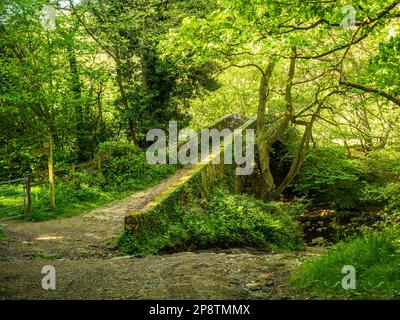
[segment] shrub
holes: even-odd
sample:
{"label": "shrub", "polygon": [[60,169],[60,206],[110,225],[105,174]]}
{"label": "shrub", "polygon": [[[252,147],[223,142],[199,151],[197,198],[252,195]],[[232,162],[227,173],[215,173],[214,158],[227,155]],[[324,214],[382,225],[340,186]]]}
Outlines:
{"label": "shrub", "polygon": [[181,223],[171,223],[167,228],[166,233],[148,234],[146,233],[139,238],[129,233],[125,232],[120,235],[117,240],[119,249],[123,252],[129,254],[133,254],[136,256],[144,256],[154,254],[179,246],[183,247],[188,246],[189,236]]}
{"label": "shrub", "polygon": [[291,217],[281,209],[281,207],[272,203],[265,203],[245,194],[239,195],[226,194],[225,189],[215,189],[212,193],[208,205],[204,211],[193,210],[187,213],[184,217],[184,223],[191,238],[200,247],[204,248],[214,246],[228,247],[233,246],[244,246],[267,247],[274,246],[285,249],[295,249],[299,247],[301,236],[297,225]]}
{"label": "shrub", "polygon": [[93,209],[97,206],[114,199],[111,193],[101,191],[98,187],[88,185],[84,183],[80,183],[62,182],[60,181],[55,184],[55,196],[56,208],[51,210],[49,203],[49,191],[47,186],[43,186],[32,192],[32,197],[33,211],[25,216],[26,220],[42,221],[54,218],[72,216],[86,210]]}
{"label": "shrub", "polygon": [[96,156],[102,158],[102,172],[98,172],[86,169],[82,169],[68,175],[64,176],[63,180],[57,179],[55,185],[56,209],[52,211],[49,207],[49,192],[47,186],[40,187],[36,191],[32,193],[33,212],[26,216],[26,219],[35,220],[45,220],[55,218],[62,216],[70,216],[95,207],[128,194],[128,192],[142,190],[166,178],[175,172],[177,167],[170,165],[164,165],[154,166],[147,163],[145,152],[130,143],[109,141],[100,145]]}
{"label": "shrub", "polygon": [[263,202],[247,195],[235,195],[227,193],[226,189],[216,188],[210,194],[209,201],[203,206],[199,203],[184,211],[176,221],[170,221],[166,232],[155,231],[150,234],[143,234],[139,237],[124,233],[119,240],[121,250],[130,254],[141,255],[153,254],[176,248],[204,249],[216,247],[233,247],[248,246],[292,250],[301,248],[303,244],[301,232],[293,217],[283,211],[281,204]]}
{"label": "shrub", "polygon": [[348,265],[354,266],[356,270],[356,293],[365,298],[397,294],[395,293],[400,291],[400,270],[398,267],[400,263],[400,251],[399,234],[398,229],[391,228],[378,232],[374,232],[351,241],[337,245],[323,257],[305,263],[291,278],[292,285],[315,292],[319,292],[345,294],[345,290],[341,287],[341,281],[344,276],[341,272],[343,266]]}
{"label": "shrub", "polygon": [[96,156],[102,159],[102,176],[97,179],[102,187],[107,189],[130,190],[141,190],[167,177],[176,171],[176,166],[168,165],[152,165],[147,162],[145,151],[138,148],[130,143],[122,142],[105,142],[99,146]]}
{"label": "shrub", "polygon": [[302,168],[297,178],[293,184],[294,193],[301,196],[307,196],[312,200],[314,204],[327,204],[339,209],[349,209],[356,208],[359,204],[359,200],[358,195],[362,185],[361,181],[363,174],[356,161],[347,158],[345,154],[334,148],[323,148],[312,151],[306,158]]}
{"label": "shrub", "polygon": [[400,207],[400,182],[391,182],[393,183],[388,183],[384,185],[369,184],[365,184],[361,194],[361,199],[367,203],[373,205],[377,205],[384,206],[386,211],[391,211]]}
{"label": "shrub", "polygon": [[[66,182],[58,182],[55,186],[55,200],[58,206],[62,206],[61,207],[70,203],[77,203],[87,201],[96,201],[103,195],[100,189],[96,187],[90,186],[84,183],[77,184],[73,184]],[[49,206],[49,202],[48,189],[43,187],[34,197],[34,202],[35,208],[46,208]]]}
{"label": "shrub", "polygon": [[366,158],[361,163],[364,172],[369,176],[373,177],[373,180],[380,182],[392,181],[398,179],[400,176],[400,151],[393,149],[389,148],[387,149],[370,152]]}

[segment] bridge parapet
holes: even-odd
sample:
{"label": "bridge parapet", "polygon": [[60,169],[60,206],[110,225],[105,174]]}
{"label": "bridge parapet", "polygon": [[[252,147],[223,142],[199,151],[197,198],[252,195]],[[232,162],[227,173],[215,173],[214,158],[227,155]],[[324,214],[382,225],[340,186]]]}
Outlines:
{"label": "bridge parapet", "polygon": [[[196,165],[189,165],[184,168],[184,174],[176,181],[170,185],[153,201],[147,204],[144,208],[135,211],[129,212],[125,218],[125,231],[140,235],[141,231],[152,232],[162,232],[163,227],[161,221],[173,221],[177,219],[179,214],[179,208],[187,204],[196,199],[206,198],[212,187],[222,179],[228,180],[228,184],[233,190],[238,191],[242,189],[241,185],[245,180],[234,174],[235,165],[224,165],[224,145],[221,143],[221,148],[215,151],[201,163]],[[243,133],[247,129],[254,129],[256,122],[255,118],[249,120],[239,115],[226,115],[219,121],[208,129],[217,129],[221,131],[227,128],[233,130],[237,129],[238,131]],[[219,164],[214,164],[212,160],[216,157],[220,157]]]}

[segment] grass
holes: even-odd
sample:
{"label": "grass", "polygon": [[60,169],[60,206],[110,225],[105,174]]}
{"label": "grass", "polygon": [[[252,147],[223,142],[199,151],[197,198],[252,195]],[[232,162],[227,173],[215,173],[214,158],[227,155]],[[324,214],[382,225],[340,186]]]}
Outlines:
{"label": "grass", "polygon": [[[138,191],[144,190],[156,184],[174,173],[176,169],[172,168],[165,170],[159,174],[157,170],[160,170],[156,168],[147,177],[147,179],[140,181],[125,179],[125,185],[109,187],[105,182],[103,186],[93,185],[85,180],[90,180],[90,173],[83,174],[83,179],[56,181],[55,190],[55,195],[56,209],[51,209],[49,203],[49,191],[47,185],[34,186],[31,190],[32,204],[32,211],[26,215],[22,215],[23,211],[23,207],[0,211],[0,219],[21,215],[21,219],[32,221],[43,221],[51,219],[70,217],[86,211],[89,211],[113,201],[121,199]],[[22,193],[22,187],[18,187],[11,193],[1,193],[0,202],[0,208],[11,207],[15,205],[23,204],[23,197],[3,198],[5,196]]]}
{"label": "grass", "polygon": [[10,209],[5,209],[5,208],[14,206],[19,205],[23,205],[24,199],[22,195],[24,191],[21,185],[14,186],[7,185],[3,185],[0,189],[0,209],[4,209],[6,210],[0,210],[0,219],[9,217],[17,215],[23,212],[23,206],[19,207]]}
{"label": "grass", "polygon": [[[75,199],[71,199],[70,189],[66,192],[60,189],[66,188],[64,182],[56,186],[56,208],[52,210],[49,206],[48,187],[45,185],[32,187],[32,201],[33,205],[32,210],[28,215],[22,215],[23,211],[23,207],[0,211],[0,219],[21,215],[21,218],[34,221],[40,221],[62,217],[66,217],[73,216],[85,211],[94,209],[109,202],[122,198],[132,193],[128,191],[118,192],[100,192],[95,198],[83,199],[79,200]],[[23,203],[23,197],[16,197],[12,198],[0,199],[0,207],[11,207]]]}
{"label": "grass", "polygon": [[[379,232],[377,231],[344,243],[339,243],[325,255],[321,257],[307,262],[291,277],[290,281],[293,286],[318,295],[319,296],[327,296],[363,299],[400,299],[400,235],[398,229],[391,227]],[[341,283],[344,276],[341,271],[345,265],[350,265],[355,267],[356,273],[356,290],[343,290]]]}
{"label": "grass", "polygon": [[[41,200],[42,204],[40,207],[33,207],[33,211],[25,216],[25,220],[32,221],[43,221],[58,218],[65,218],[77,215],[83,212],[93,210],[106,204],[123,198],[133,193],[133,191],[123,191],[121,192],[115,191],[113,192],[99,192],[96,197],[84,199],[76,199],[69,196],[64,192],[60,192],[56,196],[56,208],[52,209],[47,205],[48,197]],[[43,187],[34,197],[39,197],[39,196],[47,193],[47,187]],[[36,203],[34,199],[32,203]],[[46,204],[42,205],[44,201]]]}
{"label": "grass", "polygon": [[4,233],[1,227],[0,228],[0,241],[4,240],[5,236],[4,237]]}

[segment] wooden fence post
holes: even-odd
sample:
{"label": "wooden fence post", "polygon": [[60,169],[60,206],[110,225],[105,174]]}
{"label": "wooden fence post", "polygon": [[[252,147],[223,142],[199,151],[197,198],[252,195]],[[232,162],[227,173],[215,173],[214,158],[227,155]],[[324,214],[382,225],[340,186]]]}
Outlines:
{"label": "wooden fence post", "polygon": [[52,136],[50,136],[49,141],[49,148],[48,161],[49,181],[49,188],[50,202],[50,206],[53,210],[55,207],[55,199],[54,180],[54,172],[53,153],[53,141]]}
{"label": "wooden fence post", "polygon": [[26,198],[25,205],[25,213],[27,213],[31,212],[32,207],[31,196],[31,178],[29,174],[25,181],[26,195],[25,193]]}

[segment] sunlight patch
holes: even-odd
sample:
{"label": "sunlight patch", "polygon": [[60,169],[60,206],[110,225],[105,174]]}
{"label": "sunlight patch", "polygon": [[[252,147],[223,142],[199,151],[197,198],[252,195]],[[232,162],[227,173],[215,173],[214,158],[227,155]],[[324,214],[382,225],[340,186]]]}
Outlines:
{"label": "sunlight patch", "polygon": [[64,236],[40,236],[34,240],[43,241],[60,240],[64,239]]}

